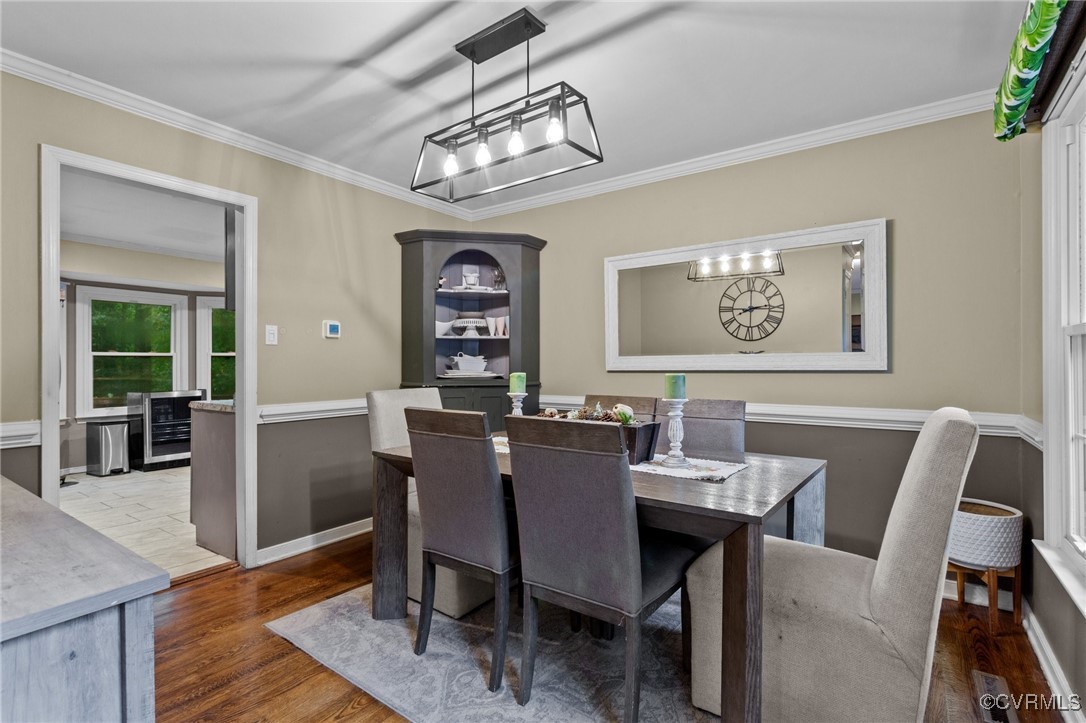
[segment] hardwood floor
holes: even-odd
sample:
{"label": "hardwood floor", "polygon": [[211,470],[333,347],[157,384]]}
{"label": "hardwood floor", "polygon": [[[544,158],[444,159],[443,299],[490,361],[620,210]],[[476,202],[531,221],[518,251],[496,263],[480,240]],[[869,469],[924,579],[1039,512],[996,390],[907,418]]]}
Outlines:
{"label": "hardwood floor", "polygon": [[[155,657],[157,717],[161,721],[226,720],[265,721],[398,721],[404,719],[264,627],[265,623],[368,582],[371,578],[371,536],[363,535],[254,570],[234,568],[173,587],[155,596]],[[1006,677],[1011,693],[1048,694],[1049,690],[1021,627],[1014,628],[1009,613],[1001,613],[1002,631],[993,637],[987,633],[987,609],[946,600],[942,605],[927,722],[982,721],[970,673],[974,668]],[[1019,710],[1019,721],[1060,721],[1058,714]]]}

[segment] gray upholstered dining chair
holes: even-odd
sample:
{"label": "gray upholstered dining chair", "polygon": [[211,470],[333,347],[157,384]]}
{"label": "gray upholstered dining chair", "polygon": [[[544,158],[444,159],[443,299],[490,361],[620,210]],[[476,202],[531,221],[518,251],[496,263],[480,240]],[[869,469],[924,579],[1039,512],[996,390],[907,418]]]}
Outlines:
{"label": "gray upholstered dining chair", "polygon": [[515,525],[508,524],[503,486],[486,414],[481,412],[409,408],[405,412],[411,447],[422,526],[422,597],[415,649],[417,656],[425,652],[433,613],[436,565],[485,580],[493,585],[495,601],[494,641],[488,689],[495,692],[501,687],[508,626],[511,582],[520,579],[515,547],[510,545],[510,527],[515,534]]}
{"label": "gray upholstered dining chair", "polygon": [[598,403],[605,410],[611,409],[617,404],[622,403],[631,407],[636,418],[643,421],[652,421],[656,410],[656,399],[651,397],[585,394],[583,405],[592,408]]}
{"label": "gray upholstered dining chair", "polygon": [[[737,400],[691,399],[684,404],[682,421],[684,436],[682,442],[683,454],[688,457],[741,463],[745,461],[745,423],[746,401]],[[669,405],[659,398],[656,402],[654,420],[662,422],[656,450],[657,454],[666,454],[670,449],[670,441],[667,433]]]}
{"label": "gray upholstered dining chair", "polygon": [[625,627],[625,721],[637,721],[640,688],[641,624],[683,584],[683,574],[696,552],[638,531],[635,499],[624,440],[619,424],[565,421],[509,415],[506,419],[519,530],[524,594],[524,646],[519,703],[525,705],[530,699],[537,645],[538,599]]}
{"label": "gray upholstered dining chair", "polygon": [[[839,551],[770,537],[765,538],[763,584],[763,664],[762,718],[767,721],[923,721],[927,701],[940,603],[946,569],[949,528],[978,442],[978,427],[964,409],[944,408],[934,413],[923,426],[906,467],[891,513],[878,561]],[[692,696],[694,706],[719,713],[722,615],[722,542],[704,553],[690,568],[686,576],[691,605],[693,642]]]}
{"label": "gray upholstered dining chair", "polygon": [[[440,393],[436,387],[370,391],[367,395],[367,402],[371,449],[376,450],[407,446],[409,441],[404,409],[409,406],[436,409],[443,408]],[[442,568],[437,571],[434,609],[457,619],[488,601],[493,594],[492,586],[474,578]],[[415,481],[409,477],[407,504],[408,525],[407,544],[408,595],[412,600],[421,601],[422,587],[422,531]]]}

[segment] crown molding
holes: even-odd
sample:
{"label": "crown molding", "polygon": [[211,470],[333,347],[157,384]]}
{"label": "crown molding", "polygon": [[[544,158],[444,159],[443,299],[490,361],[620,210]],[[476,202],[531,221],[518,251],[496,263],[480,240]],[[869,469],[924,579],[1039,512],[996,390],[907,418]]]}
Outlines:
{"label": "crown molding", "polygon": [[996,90],[992,89],[845,123],[821,129],[688,160],[514,201],[494,205],[472,212],[470,220],[475,221],[584,198],[647,184],[800,151],[991,109]]}
{"label": "crown molding", "polygon": [[450,204],[415,193],[390,183],[204,118],[14,52],[0,47],[0,68],[5,72],[129,112],[186,131],[372,191],[467,221],[471,220],[471,213]]}
{"label": "crown molding", "polygon": [[14,52],[0,47],[0,70],[236,147],[465,221],[472,222],[693,174],[955,117],[990,109],[995,93],[993,89],[866,118],[784,138],[752,145],[522,199],[471,210],[418,194],[388,182],[272,142]]}

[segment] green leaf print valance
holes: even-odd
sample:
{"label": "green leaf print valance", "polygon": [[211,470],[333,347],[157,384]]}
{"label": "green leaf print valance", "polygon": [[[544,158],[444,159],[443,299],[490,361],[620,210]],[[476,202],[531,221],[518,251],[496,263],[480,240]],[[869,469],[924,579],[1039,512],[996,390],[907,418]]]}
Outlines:
{"label": "green leaf print valance", "polygon": [[1061,13],[1068,0],[1031,0],[1024,19],[1014,40],[1008,65],[996,94],[994,113],[994,123],[995,137],[1001,141],[1010,140],[1026,130],[1024,120]]}

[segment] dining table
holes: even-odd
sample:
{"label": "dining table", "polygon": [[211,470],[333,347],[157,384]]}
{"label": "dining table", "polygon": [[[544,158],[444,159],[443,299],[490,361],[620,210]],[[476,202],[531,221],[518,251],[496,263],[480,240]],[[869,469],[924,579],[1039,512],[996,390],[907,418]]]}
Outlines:
{"label": "dining table", "polygon": [[[826,460],[763,454],[746,453],[745,468],[721,481],[685,479],[630,469],[640,525],[723,540],[721,694],[722,721],[759,721],[761,717],[762,674],[762,595],[764,535],[773,534],[821,546],[824,540]],[[373,451],[373,557],[372,616],[375,620],[404,618],[407,614],[407,502],[408,478],[414,473],[410,446]],[[509,454],[497,454],[498,466],[508,488],[512,478]]]}

